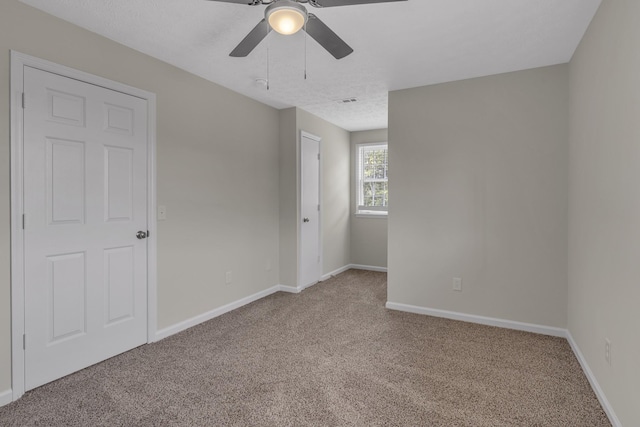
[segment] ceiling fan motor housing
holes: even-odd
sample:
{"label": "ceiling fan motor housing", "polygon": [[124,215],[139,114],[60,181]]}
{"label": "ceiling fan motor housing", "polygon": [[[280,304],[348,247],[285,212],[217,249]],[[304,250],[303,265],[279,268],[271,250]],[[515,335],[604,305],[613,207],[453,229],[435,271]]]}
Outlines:
{"label": "ceiling fan motor housing", "polygon": [[281,34],[288,35],[294,34],[304,26],[308,18],[308,14],[305,7],[295,1],[289,0],[278,0],[269,5],[265,10],[265,18],[272,29]]}

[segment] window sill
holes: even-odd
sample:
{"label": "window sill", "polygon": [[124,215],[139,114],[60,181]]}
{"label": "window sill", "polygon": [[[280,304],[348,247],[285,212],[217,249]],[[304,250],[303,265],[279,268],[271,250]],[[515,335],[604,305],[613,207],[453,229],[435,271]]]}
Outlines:
{"label": "window sill", "polygon": [[354,214],[356,218],[366,218],[383,219],[387,219],[388,217],[388,212],[372,213],[357,212]]}

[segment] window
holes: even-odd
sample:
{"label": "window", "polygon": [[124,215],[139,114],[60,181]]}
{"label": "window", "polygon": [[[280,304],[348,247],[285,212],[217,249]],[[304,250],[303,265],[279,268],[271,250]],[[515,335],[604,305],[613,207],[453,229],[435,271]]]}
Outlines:
{"label": "window", "polygon": [[356,198],[357,202],[356,211],[357,214],[373,215],[387,215],[388,209],[388,147],[387,143],[377,143],[373,144],[358,144],[356,147]]}

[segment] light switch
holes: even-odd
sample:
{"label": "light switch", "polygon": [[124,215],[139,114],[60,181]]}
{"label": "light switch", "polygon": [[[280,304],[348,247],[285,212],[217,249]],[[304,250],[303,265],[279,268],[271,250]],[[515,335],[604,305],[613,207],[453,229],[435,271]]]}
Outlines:
{"label": "light switch", "polygon": [[157,218],[159,221],[168,219],[166,217],[166,206],[162,205],[159,205],[157,211]]}

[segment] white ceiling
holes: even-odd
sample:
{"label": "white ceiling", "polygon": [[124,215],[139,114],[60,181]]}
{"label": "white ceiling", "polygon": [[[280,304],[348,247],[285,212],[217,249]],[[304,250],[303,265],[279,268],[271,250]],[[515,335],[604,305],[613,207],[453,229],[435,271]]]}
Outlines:
{"label": "white ceiling", "polygon": [[[307,39],[307,60],[308,78],[304,80],[305,40],[303,31],[291,37],[272,32],[247,58],[232,58],[227,55],[263,17],[265,6],[250,6],[202,0],[20,0],[25,3],[276,108],[297,106],[349,131],[387,127],[387,95],[388,91],[563,63],[568,62],[602,0],[415,0],[321,9],[306,6],[353,48],[354,53],[341,60],[336,60],[312,39]],[[255,80],[267,78],[267,46],[269,50],[270,89]],[[359,102],[343,104],[336,101],[356,97]]]}

